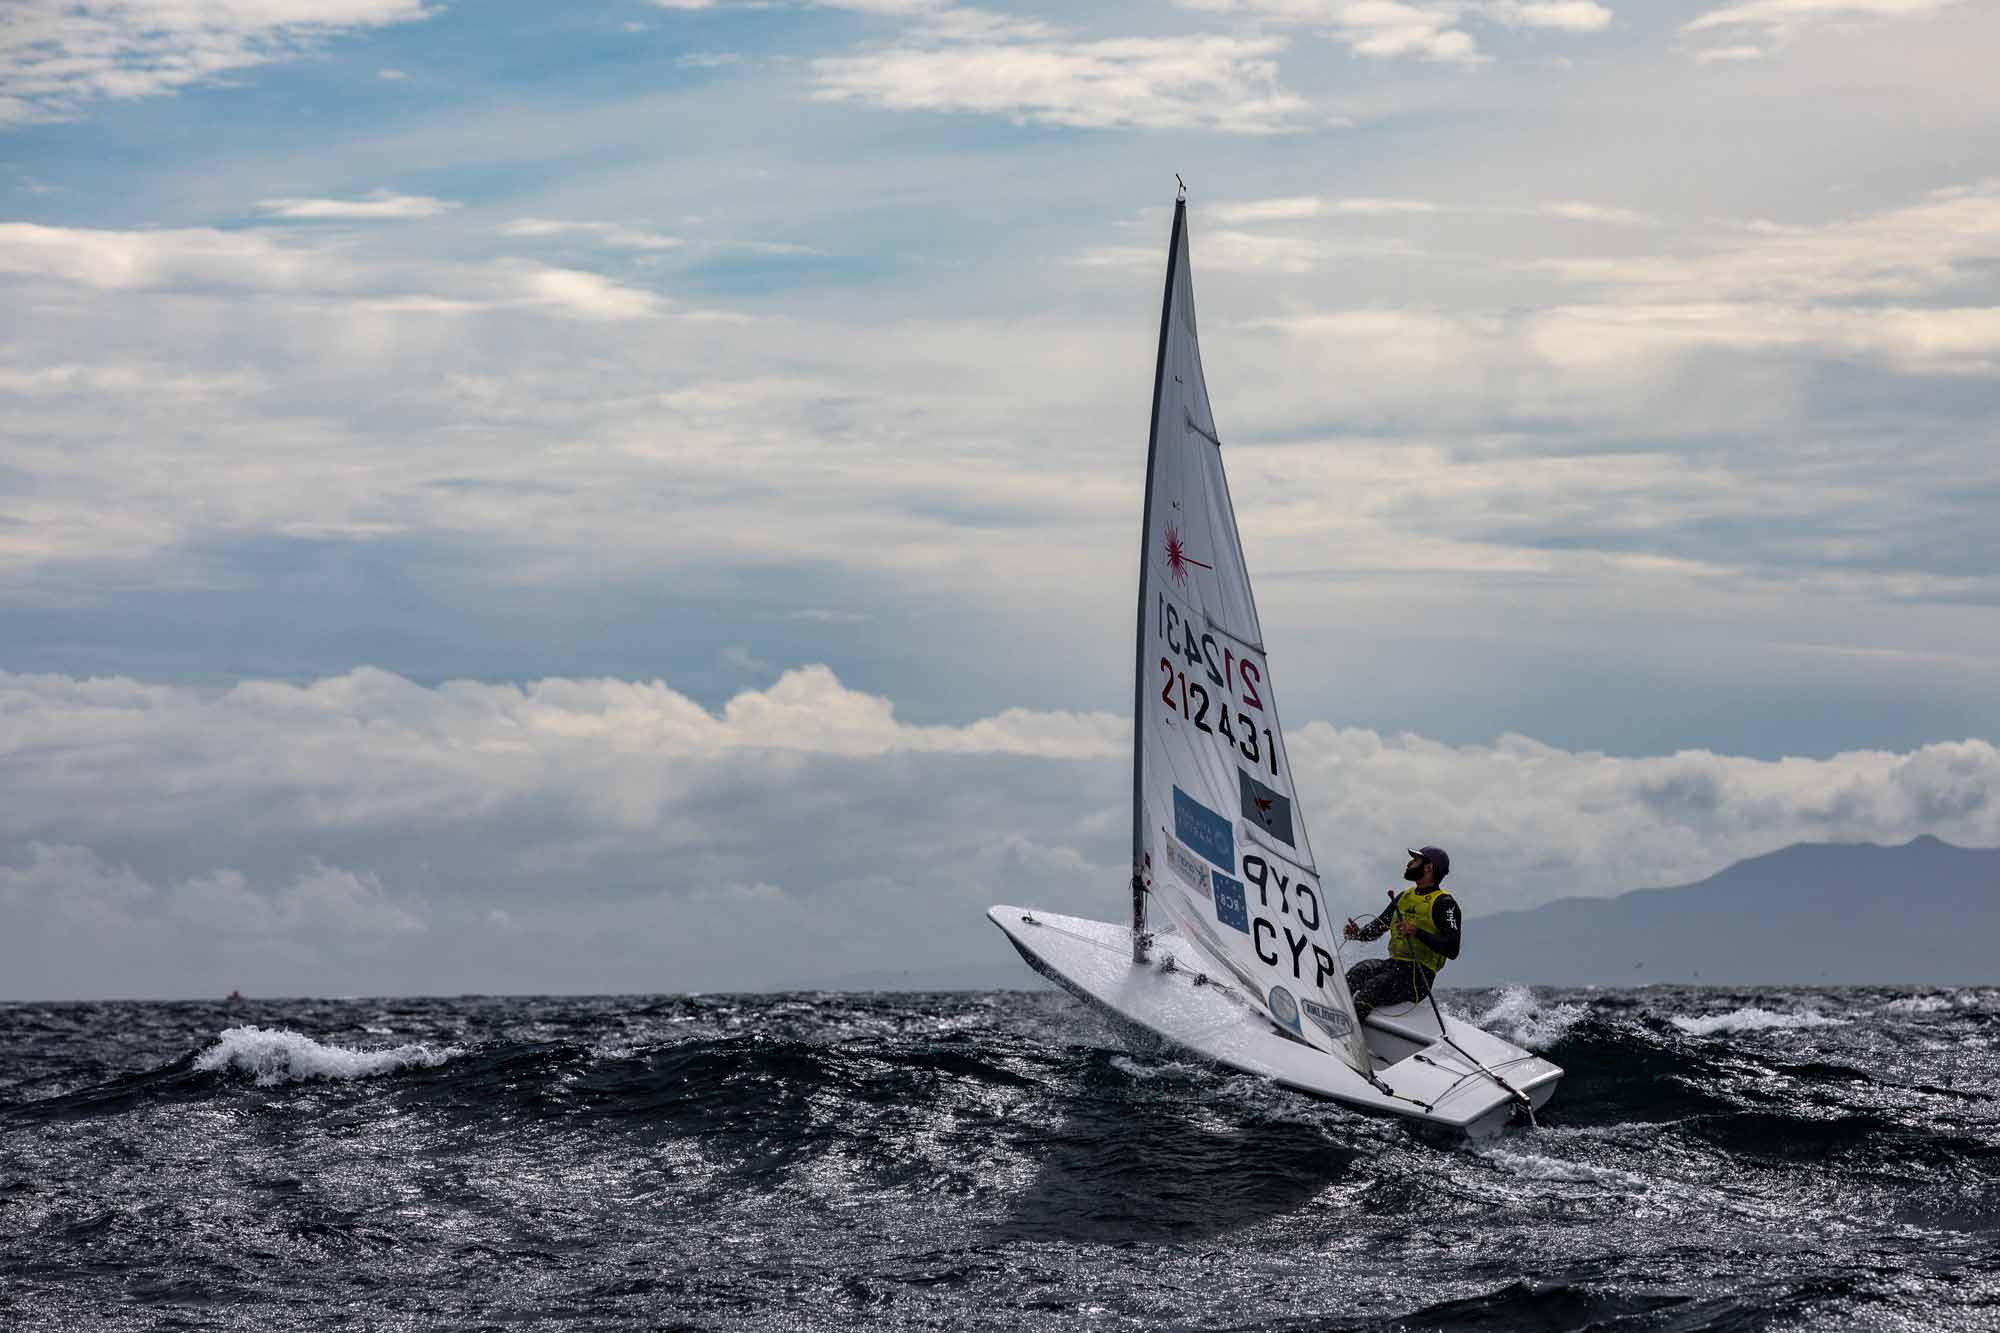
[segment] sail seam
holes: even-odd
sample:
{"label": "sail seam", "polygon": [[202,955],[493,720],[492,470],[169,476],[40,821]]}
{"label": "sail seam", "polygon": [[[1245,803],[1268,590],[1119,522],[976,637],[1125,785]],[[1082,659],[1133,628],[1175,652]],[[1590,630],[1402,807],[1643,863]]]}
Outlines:
{"label": "sail seam", "polygon": [[1202,614],[1205,626],[1225,636],[1240,646],[1251,650],[1262,656],[1268,656],[1267,651],[1262,643],[1253,641],[1216,620],[1210,612],[1204,609]]}

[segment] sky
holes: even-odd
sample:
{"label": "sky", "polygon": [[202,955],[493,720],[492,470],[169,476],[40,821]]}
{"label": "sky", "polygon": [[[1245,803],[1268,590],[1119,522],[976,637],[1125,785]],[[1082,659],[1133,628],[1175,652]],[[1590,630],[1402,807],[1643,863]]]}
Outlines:
{"label": "sky", "polygon": [[995,901],[1116,918],[1129,869],[1132,602],[1154,347],[1176,172],[1185,179],[1203,356],[1307,821],[1334,903],[1372,908],[1413,844],[1446,845],[1474,949],[1479,913],[1691,880],[1798,840],[2000,844],[2000,449],[2000,9],[1968,0],[1227,0],[998,7],[915,0],[431,3],[426,0],[24,0],[0,15],[0,998],[768,989],[864,971],[990,966],[1013,957],[982,914]]}

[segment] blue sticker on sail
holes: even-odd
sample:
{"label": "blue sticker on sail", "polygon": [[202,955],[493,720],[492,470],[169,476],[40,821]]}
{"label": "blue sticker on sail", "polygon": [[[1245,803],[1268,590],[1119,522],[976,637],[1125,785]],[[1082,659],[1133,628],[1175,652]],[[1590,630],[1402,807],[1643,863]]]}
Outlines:
{"label": "blue sticker on sail", "polygon": [[1248,933],[1250,928],[1244,884],[1217,871],[1211,871],[1214,909],[1218,921],[1240,932]]}
{"label": "blue sticker on sail", "polygon": [[1175,786],[1173,792],[1175,831],[1178,838],[1215,865],[1228,869],[1235,869],[1234,832],[1230,822],[1218,813],[1210,810]]}
{"label": "blue sticker on sail", "polygon": [[1295,1032],[1299,1031],[1299,1011],[1298,1004],[1288,990],[1281,986],[1274,986],[1269,993],[1268,1004],[1274,1018],[1283,1026]]}

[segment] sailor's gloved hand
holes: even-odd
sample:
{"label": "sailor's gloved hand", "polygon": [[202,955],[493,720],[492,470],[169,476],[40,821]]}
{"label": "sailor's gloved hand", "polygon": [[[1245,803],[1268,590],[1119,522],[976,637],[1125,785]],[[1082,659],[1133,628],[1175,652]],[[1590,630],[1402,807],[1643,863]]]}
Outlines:
{"label": "sailor's gloved hand", "polygon": [[1344,931],[1344,938],[1357,941],[1360,937],[1360,930],[1354,918],[1349,918],[1346,923]]}

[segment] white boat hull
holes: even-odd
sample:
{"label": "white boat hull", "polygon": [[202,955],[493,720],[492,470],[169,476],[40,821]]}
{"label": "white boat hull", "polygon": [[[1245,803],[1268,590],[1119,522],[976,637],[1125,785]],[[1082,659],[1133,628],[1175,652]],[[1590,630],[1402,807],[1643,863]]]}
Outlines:
{"label": "white boat hull", "polygon": [[1369,1113],[1397,1116],[1474,1138],[1496,1134],[1524,1110],[1523,1098],[1538,1108],[1549,1099],[1564,1071],[1551,1062],[1459,1020],[1447,1019],[1442,1033],[1429,1003],[1377,1010],[1362,1025],[1375,1066],[1373,1083],[1337,1058],[1284,1034],[1235,987],[1202,975],[1203,957],[1174,935],[1158,937],[1145,964],[1133,963],[1130,927],[999,904],[987,913],[1031,967],[1071,992],[1153,1035],[1218,1064]]}

